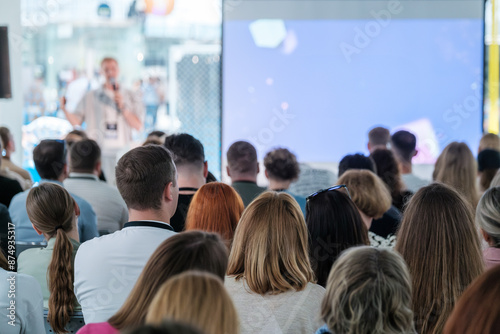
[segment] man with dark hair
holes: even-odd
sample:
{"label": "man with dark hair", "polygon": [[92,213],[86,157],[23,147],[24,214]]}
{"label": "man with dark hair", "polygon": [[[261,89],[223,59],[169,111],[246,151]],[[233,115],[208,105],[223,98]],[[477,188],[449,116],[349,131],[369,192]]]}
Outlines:
{"label": "man with dark hair", "polygon": [[85,323],[105,322],[120,308],[132,289],[150,256],[163,241],[175,234],[169,222],[176,209],[179,192],[176,169],[170,152],[160,145],[138,147],[126,153],[118,162],[116,169],[117,187],[128,208],[129,220],[124,226],[122,230],[96,238],[81,245],[77,252],[75,260],[75,278],[74,285],[76,298],[82,307]]}
{"label": "man with dark hair", "polygon": [[227,152],[227,162],[228,164],[226,168],[228,176],[230,177],[232,182],[231,186],[238,192],[242,199],[246,208],[256,197],[267,189],[257,185],[257,176],[260,170],[255,147],[247,141],[237,141],[230,146]]}
{"label": "man with dark hair", "polygon": [[374,162],[371,158],[359,153],[358,154],[348,155],[344,156],[339,164],[338,178],[346,171],[350,169],[364,169],[372,171],[376,174],[376,167]]}
{"label": "man with dark hair", "polygon": [[180,232],[184,230],[185,221],[191,200],[197,190],[206,183],[206,178],[208,174],[208,165],[205,159],[204,148],[201,142],[189,134],[183,133],[168,136],[165,140],[165,147],[172,152],[178,175],[179,189],[179,197],[177,209],[171,220],[171,224],[175,231]]}
{"label": "man with dark hair", "polygon": [[128,213],[126,205],[124,201],[116,188],[98,179],[101,172],[101,151],[98,145],[94,140],[87,139],[81,141],[75,142],[70,149],[70,172],[69,177],[64,181],[64,185],[67,190],[83,198],[89,202],[95,210],[97,217],[97,224],[100,235],[107,234],[121,229],[128,220]]}
{"label": "man with dark hair", "polygon": [[421,187],[425,186],[429,183],[413,174],[412,161],[413,157],[419,153],[416,149],[416,136],[408,131],[402,130],[394,133],[391,138],[391,146],[398,162],[402,177],[407,189],[413,192],[418,191]]}
{"label": "man with dark hair", "polygon": [[[33,158],[35,167],[41,178],[40,183],[51,182],[63,186],[63,181],[68,177],[67,166],[67,155],[65,142],[61,140],[42,140],[35,148],[33,152]],[[9,210],[12,222],[15,226],[16,236],[16,241],[41,243],[45,241],[44,236],[37,233],[33,228],[28,216],[26,209],[26,202],[29,190],[27,190],[16,195],[12,200]],[[78,231],[81,243],[98,236],[96,215],[91,205],[84,199],[73,194],[71,194],[80,208],[80,215],[78,218]]]}
{"label": "man with dark hair", "polygon": [[390,132],[387,128],[381,127],[375,127],[369,131],[368,136],[369,141],[368,142],[367,147],[370,153],[373,153],[376,149],[381,148],[387,149],[390,141]]}

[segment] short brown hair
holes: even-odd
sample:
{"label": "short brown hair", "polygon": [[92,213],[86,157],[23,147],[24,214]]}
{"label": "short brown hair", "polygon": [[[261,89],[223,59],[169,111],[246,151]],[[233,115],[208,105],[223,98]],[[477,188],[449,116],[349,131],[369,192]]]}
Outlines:
{"label": "short brown hair", "polygon": [[244,141],[237,141],[230,146],[227,152],[227,160],[229,168],[234,172],[243,174],[250,173],[257,173],[257,166],[258,166],[256,149],[253,145],[248,142]]}
{"label": "short brown hair", "polygon": [[176,169],[171,154],[165,147],[157,145],[150,145],[142,147],[137,147],[126,153],[118,162],[116,169],[116,181],[118,189],[129,209],[141,210],[152,209],[158,210],[161,206],[161,201],[165,188],[169,183],[176,184]]}
{"label": "short brown hair", "polygon": [[496,266],[476,279],[460,298],[447,322],[444,330],[444,334],[474,334],[478,333],[487,334],[497,334],[500,330],[500,304],[498,301],[500,298],[500,266]]}
{"label": "short brown hair", "polygon": [[227,274],[237,280],[244,278],[250,290],[259,294],[277,294],[291,290],[302,291],[308,283],[315,281],[308,254],[308,233],[302,212],[298,204],[290,194],[269,191],[258,196],[244,211],[236,230],[230,255]]}
{"label": "short brown hair", "polygon": [[112,57],[104,57],[101,61],[100,66],[102,67],[104,63],[109,62],[115,62],[118,66],[118,60],[117,62],[116,58]]}
{"label": "short brown hair", "polygon": [[295,155],[286,148],[277,148],[267,153],[264,159],[264,165],[270,177],[281,180],[296,180],[299,176],[300,168]]}
{"label": "short brown hair", "polygon": [[345,172],[338,180],[338,184],[345,184],[347,187],[353,201],[356,205],[358,209],[368,216],[377,219],[382,217],[384,213],[390,209],[392,201],[390,193],[384,182],[374,173],[368,170],[363,170],[353,169]]}
{"label": "short brown hair", "polygon": [[410,200],[405,212],[397,237],[395,250],[399,252],[407,263],[412,278],[413,294],[413,308],[417,332],[423,334],[433,334],[442,333],[444,326],[455,304],[470,283],[484,271],[484,265],[480,247],[479,235],[474,222],[473,210],[471,204],[455,190],[443,184],[435,183],[419,189]]}
{"label": "short brown hair", "polygon": [[385,148],[390,141],[390,133],[388,129],[383,127],[375,127],[369,131],[368,136],[370,145],[377,146],[385,146]]}
{"label": "short brown hair", "polygon": [[491,133],[487,133],[482,136],[482,137],[479,144],[479,152],[486,149],[492,149],[498,151],[500,151],[500,138],[498,135]]}
{"label": "short brown hair", "polygon": [[97,164],[101,158],[101,151],[96,141],[89,139],[86,139],[73,143],[70,149],[70,168],[72,172],[88,173],[92,173]]}

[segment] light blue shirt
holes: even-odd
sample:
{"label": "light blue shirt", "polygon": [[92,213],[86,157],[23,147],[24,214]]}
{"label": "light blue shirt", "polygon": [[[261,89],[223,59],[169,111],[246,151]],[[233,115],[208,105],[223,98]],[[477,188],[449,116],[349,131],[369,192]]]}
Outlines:
{"label": "light blue shirt", "polygon": [[[38,235],[33,228],[28,216],[26,208],[26,202],[29,191],[29,189],[14,196],[9,207],[9,211],[12,222],[15,226],[16,241],[29,242],[45,242],[43,235]],[[81,243],[99,236],[97,228],[97,217],[91,205],[83,199],[70,193],[80,208],[80,215],[78,218],[78,230]],[[50,182],[62,186],[64,185],[60,182],[52,180],[42,179],[39,183]]]}

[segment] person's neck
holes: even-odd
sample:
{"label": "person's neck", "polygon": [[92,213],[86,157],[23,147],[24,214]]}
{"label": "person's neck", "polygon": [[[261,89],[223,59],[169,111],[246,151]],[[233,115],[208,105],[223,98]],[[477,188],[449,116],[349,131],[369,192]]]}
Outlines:
{"label": "person's neck", "polygon": [[129,221],[145,221],[147,220],[158,221],[170,224],[170,217],[173,216],[164,210],[139,210],[129,209]]}
{"label": "person's neck", "polygon": [[[189,188],[198,189],[206,183],[206,179],[202,175],[187,173],[186,174],[182,173],[178,173],[178,178],[177,183],[178,181],[179,188]],[[191,193],[194,191],[180,191],[181,194],[186,193]]]}
{"label": "person's neck", "polygon": [[289,181],[279,180],[269,179],[269,189],[272,190],[287,190],[292,182],[293,181]]}
{"label": "person's neck", "polygon": [[[68,237],[68,238],[72,239],[76,241],[79,241],[79,235],[77,225],[76,227],[76,223],[71,230],[67,232],[65,232]],[[48,241],[52,238],[55,238],[56,235],[55,234],[51,237],[50,238],[47,234],[43,233],[44,238]]]}
{"label": "person's neck", "polygon": [[360,210],[357,211],[359,212],[363,222],[367,229],[368,230],[370,229],[373,219],[373,217],[368,217],[365,213]]}
{"label": "person's neck", "polygon": [[1,157],[7,160],[10,160],[11,153],[8,151],[7,150],[5,156]]}
{"label": "person's neck", "polygon": [[235,176],[231,176],[231,180],[233,183],[238,181],[249,182],[257,183],[257,175],[233,175]]}
{"label": "person's neck", "polygon": [[403,162],[399,164],[401,165],[400,166],[401,174],[411,174],[412,172],[412,166],[411,162]]}
{"label": "person's neck", "polygon": [[90,170],[92,171],[87,170],[81,171],[83,170],[70,170],[70,174],[71,173],[86,174],[96,176],[98,177],[100,174],[100,172],[96,170]]}

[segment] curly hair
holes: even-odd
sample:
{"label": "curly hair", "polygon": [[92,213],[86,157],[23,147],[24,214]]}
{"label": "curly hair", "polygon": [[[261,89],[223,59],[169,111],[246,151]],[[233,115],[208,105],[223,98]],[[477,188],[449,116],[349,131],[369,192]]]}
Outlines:
{"label": "curly hair", "polygon": [[295,155],[285,148],[277,148],[267,153],[264,159],[264,165],[270,177],[281,180],[295,180],[298,178],[300,171],[299,165]]}

